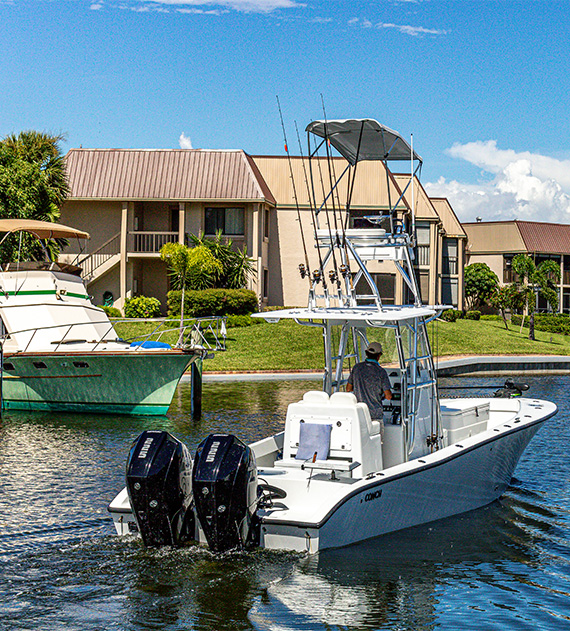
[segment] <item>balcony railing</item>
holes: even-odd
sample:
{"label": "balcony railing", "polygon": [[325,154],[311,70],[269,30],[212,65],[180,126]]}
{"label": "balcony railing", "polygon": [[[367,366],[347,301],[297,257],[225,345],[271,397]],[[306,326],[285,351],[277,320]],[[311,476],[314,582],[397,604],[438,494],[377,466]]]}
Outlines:
{"label": "balcony railing", "polygon": [[138,231],[129,233],[129,251],[137,253],[158,253],[163,246],[167,243],[178,242],[179,236],[179,232],[153,231]]}

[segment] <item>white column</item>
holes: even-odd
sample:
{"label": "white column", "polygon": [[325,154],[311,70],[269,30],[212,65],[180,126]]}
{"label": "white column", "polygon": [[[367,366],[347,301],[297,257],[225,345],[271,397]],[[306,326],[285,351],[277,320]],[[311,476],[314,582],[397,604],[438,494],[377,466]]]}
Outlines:
{"label": "white column", "polygon": [[185,241],[185,216],[186,204],[183,202],[179,202],[179,229],[178,242],[184,245]]}

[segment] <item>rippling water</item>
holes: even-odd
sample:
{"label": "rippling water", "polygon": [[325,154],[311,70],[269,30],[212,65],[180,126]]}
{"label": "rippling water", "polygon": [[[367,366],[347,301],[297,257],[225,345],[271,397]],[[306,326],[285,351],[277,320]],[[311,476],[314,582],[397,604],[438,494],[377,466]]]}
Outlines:
{"label": "rippling water", "polygon": [[[230,431],[249,441],[281,429],[287,404],[312,386],[308,382],[204,384],[204,418],[196,422],[189,417],[189,388],[182,384],[167,418],[157,419],[15,413],[4,413],[0,426],[0,629],[4,630],[132,630],[167,629],[172,631],[253,629],[263,631],[362,629],[424,630],[433,629],[570,629],[570,493],[568,376],[530,378],[532,396],[556,401],[561,411],[538,432],[520,461],[511,485],[501,500],[483,509],[313,557],[283,552],[257,551],[216,557],[203,548],[192,547],[182,550],[145,550],[137,538],[118,539],[105,507],[124,484],[125,461],[130,444],[143,429],[156,428],[171,430],[193,449],[210,430]],[[499,383],[498,379],[446,380],[447,384]]]}

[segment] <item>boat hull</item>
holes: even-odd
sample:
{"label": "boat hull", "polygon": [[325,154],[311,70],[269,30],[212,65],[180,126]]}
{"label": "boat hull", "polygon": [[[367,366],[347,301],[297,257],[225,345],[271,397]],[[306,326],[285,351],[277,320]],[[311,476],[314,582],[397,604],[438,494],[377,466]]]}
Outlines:
{"label": "boat hull", "polygon": [[541,419],[516,428],[505,427],[497,432],[493,430],[430,455],[376,474],[369,479],[358,483],[319,520],[305,522],[281,520],[271,515],[263,519],[261,531],[261,547],[312,552],[345,546],[395,531],[455,515],[485,506],[501,496],[509,484],[519,459],[528,444],[543,422],[556,412],[553,405],[554,411]]}
{"label": "boat hull", "polygon": [[180,379],[187,368],[198,356],[180,351],[169,350],[164,352],[153,351],[66,353],[23,353],[4,356],[5,368],[2,383],[2,403],[4,409],[57,411],[91,413],[106,413],[136,415],[163,415],[167,412]]}

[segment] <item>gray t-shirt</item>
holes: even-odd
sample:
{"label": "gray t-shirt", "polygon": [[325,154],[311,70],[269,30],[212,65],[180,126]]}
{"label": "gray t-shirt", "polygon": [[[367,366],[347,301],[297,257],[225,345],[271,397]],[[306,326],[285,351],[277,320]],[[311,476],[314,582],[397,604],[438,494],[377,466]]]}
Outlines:
{"label": "gray t-shirt", "polygon": [[369,408],[371,418],[376,419],[383,419],[383,413],[382,402],[384,398],[384,390],[391,390],[391,386],[387,371],[374,360],[365,360],[364,362],[358,363],[353,367],[347,382],[353,386],[353,391],[358,401],[366,403]]}

